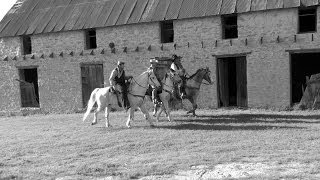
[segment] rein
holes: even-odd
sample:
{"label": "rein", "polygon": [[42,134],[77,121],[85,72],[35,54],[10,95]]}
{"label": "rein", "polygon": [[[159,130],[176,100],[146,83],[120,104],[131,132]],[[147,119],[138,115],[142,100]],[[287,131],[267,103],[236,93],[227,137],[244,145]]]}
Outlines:
{"label": "rein", "polygon": [[[128,91],[128,94],[132,95],[132,96],[144,98],[146,96],[144,95],[139,95],[133,94]],[[139,86],[143,88],[147,88],[146,89],[149,87],[145,87],[141,85],[133,78],[132,78],[135,83]],[[151,78],[150,81],[151,80],[154,85],[155,83]],[[148,72],[148,79],[149,79],[150,75]]]}

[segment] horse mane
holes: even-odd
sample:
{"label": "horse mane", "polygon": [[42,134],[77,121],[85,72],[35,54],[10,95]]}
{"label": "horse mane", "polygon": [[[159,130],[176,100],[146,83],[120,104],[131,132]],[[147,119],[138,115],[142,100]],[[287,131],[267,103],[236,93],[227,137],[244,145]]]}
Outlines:
{"label": "horse mane", "polygon": [[188,78],[186,79],[191,79],[200,71],[204,69],[202,68],[199,69],[193,74]]}

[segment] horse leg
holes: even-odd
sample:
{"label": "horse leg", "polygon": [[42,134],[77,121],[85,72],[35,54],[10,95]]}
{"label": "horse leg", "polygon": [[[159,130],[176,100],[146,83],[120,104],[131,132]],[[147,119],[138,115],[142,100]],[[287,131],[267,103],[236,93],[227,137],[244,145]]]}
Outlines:
{"label": "horse leg", "polygon": [[105,115],[106,123],[106,127],[112,127],[109,122],[109,116],[111,107],[109,104],[105,109]]}
{"label": "horse leg", "polygon": [[129,108],[129,114],[126,124],[126,125],[129,129],[131,127],[130,122],[130,121],[134,119],[134,108],[130,107],[132,108]]}
{"label": "horse leg", "polygon": [[100,105],[98,105],[98,107],[94,112],[94,118],[91,124],[92,125],[96,125],[97,124],[97,120],[98,114],[101,110],[102,109]]}
{"label": "horse leg", "polygon": [[146,119],[149,123],[151,127],[154,127],[154,125],[151,120],[151,118],[148,111],[143,103],[139,108],[144,115]]}
{"label": "horse leg", "polygon": [[168,122],[169,121],[173,120],[171,118],[170,112],[171,112],[169,105],[169,102],[168,101],[164,101],[163,103],[163,107],[168,118]]}
{"label": "horse leg", "polygon": [[191,98],[191,99],[188,100],[192,103],[192,109],[187,112],[187,114],[192,113],[193,116],[196,116],[195,111],[197,109],[197,105],[195,100]]}
{"label": "horse leg", "polygon": [[157,109],[158,105],[155,103],[154,102],[153,111],[153,116],[156,117]]}

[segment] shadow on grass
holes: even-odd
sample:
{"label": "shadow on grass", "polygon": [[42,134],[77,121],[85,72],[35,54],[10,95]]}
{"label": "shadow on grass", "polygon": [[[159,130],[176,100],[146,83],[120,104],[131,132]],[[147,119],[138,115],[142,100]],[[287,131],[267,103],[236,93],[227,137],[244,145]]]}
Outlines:
{"label": "shadow on grass", "polygon": [[316,124],[320,124],[320,115],[312,115],[308,116],[298,115],[276,115],[256,114],[237,114],[233,115],[201,115],[196,117],[192,117],[190,120],[189,117],[183,116],[189,119],[183,119],[177,121],[193,122],[210,123],[210,124],[219,123],[299,123]]}
{"label": "shadow on grass", "polygon": [[229,125],[219,125],[205,124],[187,123],[183,123],[181,124],[175,125],[171,125],[157,126],[154,128],[164,129],[183,130],[224,130],[224,131],[228,130],[232,131],[237,130],[255,130],[257,131],[262,130],[266,130],[287,129],[308,129],[304,127],[297,127],[283,126],[279,126],[259,125],[243,125],[239,126]]}

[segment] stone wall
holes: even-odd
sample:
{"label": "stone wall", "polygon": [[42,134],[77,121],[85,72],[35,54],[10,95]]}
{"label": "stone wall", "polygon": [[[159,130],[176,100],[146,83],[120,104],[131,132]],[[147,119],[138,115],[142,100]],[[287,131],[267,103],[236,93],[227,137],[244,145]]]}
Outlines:
{"label": "stone wall", "polygon": [[[290,55],[288,50],[315,49],[319,48],[320,37],[318,33],[313,34],[314,40],[312,42],[311,33],[297,34],[297,9],[287,9],[244,13],[238,15],[238,30],[239,34],[237,39],[227,40],[222,39],[221,24],[220,17],[216,16],[201,18],[196,18],[174,21],[175,37],[174,43],[161,44],[159,23],[147,23],[117,26],[97,29],[97,48],[92,56],[90,50],[84,50],[84,35],[84,31],[73,31],[36,35],[32,36],[32,49],[36,59],[31,59],[32,55],[28,55],[25,61],[21,56],[15,61],[11,59],[20,53],[20,37],[0,38],[0,58],[10,56],[9,61],[1,61],[0,89],[6,95],[0,97],[0,111],[18,111],[20,107],[19,87],[14,78],[18,78],[17,67],[32,66],[38,66],[40,104],[44,112],[73,112],[82,108],[80,67],[81,63],[104,63],[104,78],[107,85],[109,76],[117,61],[121,60],[126,62],[126,73],[136,76],[146,70],[149,65],[148,61],[150,57],[170,56],[175,53],[183,57],[183,64],[190,75],[199,68],[208,66],[211,71],[211,77],[214,83],[212,86],[202,85],[198,104],[200,108],[218,108],[217,93],[216,61],[217,57],[239,55],[247,55],[247,74],[248,106],[255,108],[278,108],[282,109],[290,106]],[[112,54],[108,45],[112,42],[116,45],[116,52]],[[54,58],[48,57],[52,52],[56,54]],[[127,52],[123,52],[123,47],[127,47]],[[75,52],[73,56],[69,55],[71,51]],[[189,108],[189,102],[183,103]],[[63,51],[64,57],[58,56]],[[147,49],[151,45],[151,52]],[[79,54],[84,51],[84,56]],[[39,57],[44,53],[44,58]],[[296,41],[293,40],[296,34]],[[101,54],[102,50],[106,53]]]}

